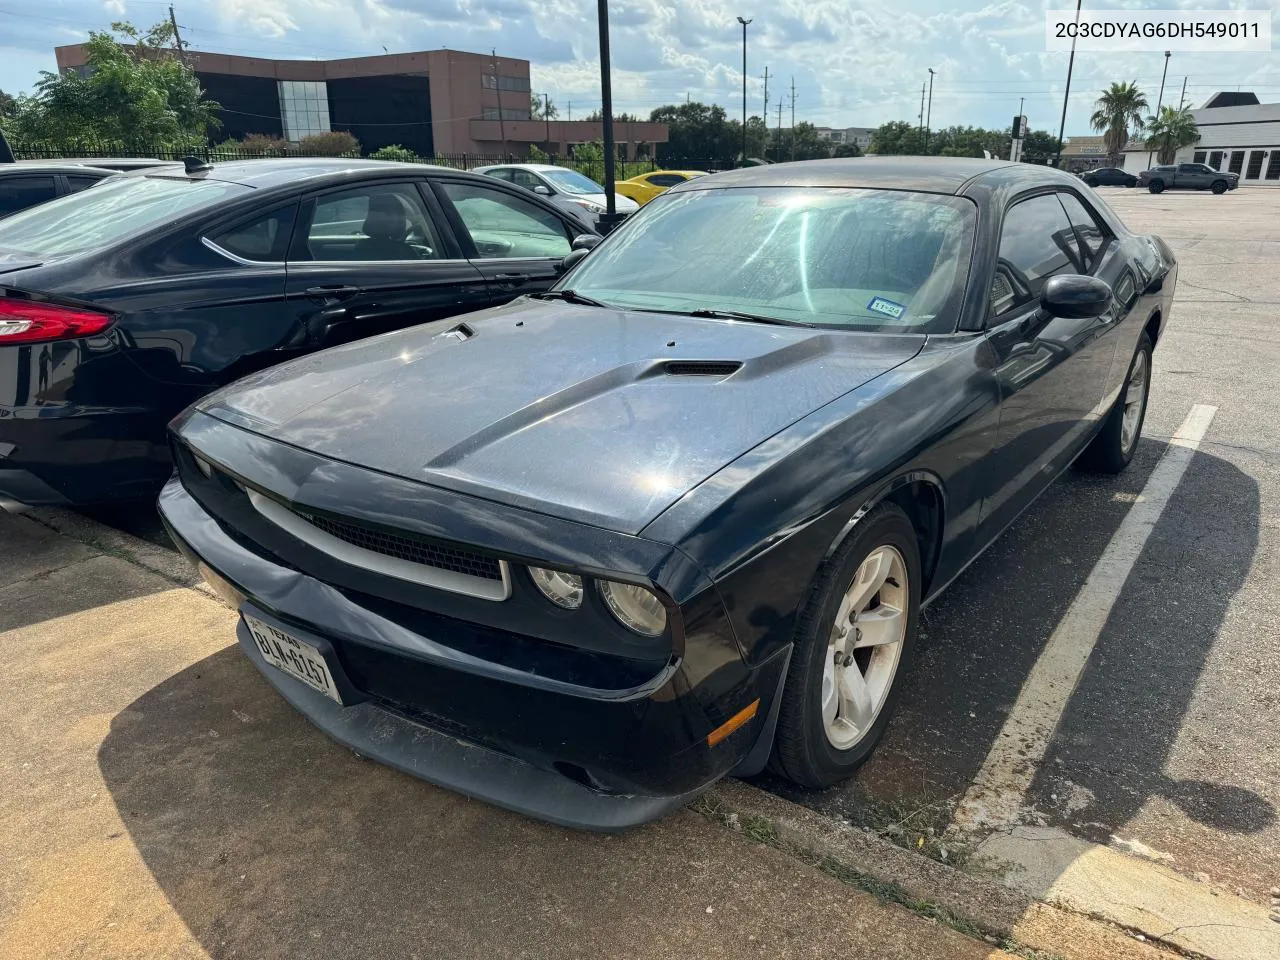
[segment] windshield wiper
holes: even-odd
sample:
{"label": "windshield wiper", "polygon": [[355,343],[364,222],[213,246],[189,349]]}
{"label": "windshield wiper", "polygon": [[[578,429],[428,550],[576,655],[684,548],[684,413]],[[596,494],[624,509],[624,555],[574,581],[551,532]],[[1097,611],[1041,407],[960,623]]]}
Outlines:
{"label": "windshield wiper", "polygon": [[791,321],[773,317],[738,311],[707,308],[699,308],[686,312],[688,316],[724,319],[733,319],[766,324],[806,327],[811,327],[814,325],[798,321]]}
{"label": "windshield wiper", "polygon": [[579,293],[571,289],[560,289],[541,292],[529,295],[534,298],[548,300],[559,300],[577,304],[608,308],[610,305]]}

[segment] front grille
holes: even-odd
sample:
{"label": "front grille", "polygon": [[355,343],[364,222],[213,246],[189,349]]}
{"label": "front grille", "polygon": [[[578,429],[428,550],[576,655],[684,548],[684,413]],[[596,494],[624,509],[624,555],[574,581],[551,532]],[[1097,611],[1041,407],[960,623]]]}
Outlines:
{"label": "front grille", "polygon": [[498,560],[469,551],[397,534],[389,533],[356,524],[295,510],[296,514],[321,531],[356,547],[408,562],[420,564],[479,578],[502,581],[501,565]]}

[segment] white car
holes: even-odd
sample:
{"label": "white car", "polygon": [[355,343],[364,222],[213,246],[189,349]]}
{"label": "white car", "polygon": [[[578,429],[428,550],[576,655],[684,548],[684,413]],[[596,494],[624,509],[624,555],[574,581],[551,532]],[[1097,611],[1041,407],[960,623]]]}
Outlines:
{"label": "white car", "polygon": [[[601,185],[573,169],[545,164],[507,164],[475,168],[474,172],[498,178],[530,190],[577,217],[588,227],[595,231],[599,216],[606,212],[607,197]],[[627,197],[615,193],[615,212],[622,216],[628,216],[639,209],[639,204]]]}

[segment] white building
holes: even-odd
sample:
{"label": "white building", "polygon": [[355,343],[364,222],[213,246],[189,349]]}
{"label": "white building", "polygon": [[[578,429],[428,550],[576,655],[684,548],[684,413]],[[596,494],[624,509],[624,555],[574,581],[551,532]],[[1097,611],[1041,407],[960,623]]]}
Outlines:
{"label": "white building", "polygon": [[[1175,162],[1204,162],[1217,169],[1238,173],[1241,184],[1280,186],[1280,103],[1260,103],[1255,94],[1239,92],[1216,93],[1203,107],[1191,112],[1201,132],[1198,144],[1180,149],[1175,156]],[[1123,157],[1123,168],[1134,174],[1158,162],[1148,151],[1127,149]]]}
{"label": "white building", "polygon": [[820,137],[837,144],[851,143],[856,145],[864,154],[870,145],[875,128],[861,127],[838,128],[822,127],[817,127],[816,131]]}

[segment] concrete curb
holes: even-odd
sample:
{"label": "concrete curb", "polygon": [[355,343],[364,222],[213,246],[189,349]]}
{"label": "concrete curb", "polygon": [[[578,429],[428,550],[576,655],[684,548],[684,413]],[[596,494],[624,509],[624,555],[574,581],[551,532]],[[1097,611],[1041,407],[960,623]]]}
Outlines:
{"label": "concrete curb", "polygon": [[725,780],[706,793],[706,801],[719,814],[736,814],[740,823],[763,819],[772,826],[781,845],[816,860],[829,859],[859,874],[900,889],[915,900],[931,902],[995,937],[1008,939],[1068,960],[1168,960],[1182,952],[1164,949],[1154,943],[1141,941],[1122,930],[1077,913],[1061,910],[989,878],[972,875],[900,847],[877,835],[841,825],[826,817],[739,781]]}
{"label": "concrete curb", "polygon": [[191,588],[216,598],[216,594],[177,550],[146,541],[69,510],[53,507],[31,507],[9,501],[1,501],[0,508],[6,512],[27,518],[60,534],[99,550],[104,553],[120,557],[154,573],[178,585]]}

